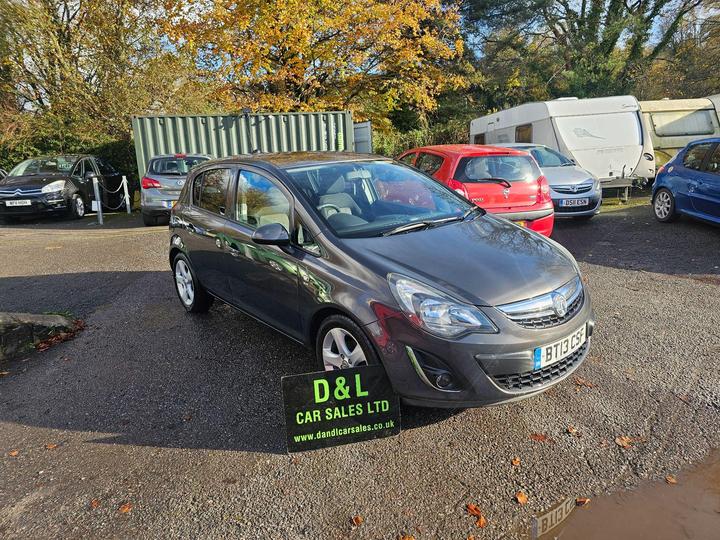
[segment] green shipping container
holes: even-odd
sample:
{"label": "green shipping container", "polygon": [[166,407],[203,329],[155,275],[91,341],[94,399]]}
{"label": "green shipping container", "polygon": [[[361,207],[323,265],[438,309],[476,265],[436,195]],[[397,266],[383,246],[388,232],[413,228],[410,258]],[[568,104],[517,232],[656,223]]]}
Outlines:
{"label": "green shipping container", "polygon": [[354,128],[351,112],[347,111],[327,112],[223,115],[165,116],[132,116],[132,126],[139,176],[144,176],[149,158],[161,154],[190,153],[207,154],[217,158],[257,152],[322,151],[355,151]]}

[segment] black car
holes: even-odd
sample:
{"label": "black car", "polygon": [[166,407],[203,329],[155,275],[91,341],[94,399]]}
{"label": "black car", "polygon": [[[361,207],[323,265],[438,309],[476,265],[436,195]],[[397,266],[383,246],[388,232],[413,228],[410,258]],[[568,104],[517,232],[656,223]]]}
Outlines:
{"label": "black car", "polygon": [[575,261],[566,249],[541,235],[486,212],[419,171],[398,162],[365,154],[319,153],[289,153],[211,160],[193,169],[171,213],[169,258],[181,304],[189,312],[206,312],[216,297],[315,350],[319,369],[331,370],[382,363],[396,391],[409,403],[429,406],[466,407],[524,398],[543,391],[571,374],[587,356],[594,325],[592,306]]}
{"label": "black car", "polygon": [[90,209],[95,198],[92,178],[97,177],[101,185],[101,199],[104,206],[115,209],[122,203],[124,195],[121,185],[122,175],[105,162],[96,157],[88,155],[58,155],[60,156],[33,158],[22,162],[11,170],[0,182],[0,218],[6,220],[26,216],[36,216],[48,214],[62,214],[81,219]]}

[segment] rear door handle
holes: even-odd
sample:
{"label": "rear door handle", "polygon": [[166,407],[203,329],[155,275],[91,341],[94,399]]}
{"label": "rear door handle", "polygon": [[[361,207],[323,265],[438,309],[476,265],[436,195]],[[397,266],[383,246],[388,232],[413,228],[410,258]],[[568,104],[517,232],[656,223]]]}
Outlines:
{"label": "rear door handle", "polygon": [[189,232],[194,233],[196,232],[196,230],[195,226],[191,223],[187,223],[186,227]]}

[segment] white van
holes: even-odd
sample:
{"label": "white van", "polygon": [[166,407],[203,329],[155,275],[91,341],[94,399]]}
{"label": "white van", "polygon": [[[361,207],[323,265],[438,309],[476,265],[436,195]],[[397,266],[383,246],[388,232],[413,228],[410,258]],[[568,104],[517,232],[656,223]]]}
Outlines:
{"label": "white van", "polygon": [[528,103],[472,120],[470,127],[470,144],[495,144],[519,142],[541,144],[567,155],[583,168],[589,171],[607,185],[624,186],[635,180],[644,181],[655,176],[654,152],[651,139],[647,133],[640,115],[640,107],[634,96],[615,96],[591,99],[561,98],[552,101]]}
{"label": "white van", "polygon": [[643,117],[647,130],[652,140],[658,167],[666,163],[681,149],[691,142],[698,139],[715,136],[720,136],[720,123],[718,119],[718,109],[720,105],[720,94],[706,98],[694,99],[666,99],[640,102]]}

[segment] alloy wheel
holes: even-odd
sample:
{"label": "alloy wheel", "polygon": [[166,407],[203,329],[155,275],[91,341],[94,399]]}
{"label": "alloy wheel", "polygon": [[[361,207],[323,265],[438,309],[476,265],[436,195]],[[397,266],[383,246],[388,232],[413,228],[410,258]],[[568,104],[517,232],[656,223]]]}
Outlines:
{"label": "alloy wheel", "polygon": [[76,215],[80,218],[84,216],[85,212],[84,202],[83,202],[82,198],[78,196],[75,200],[75,209]]}
{"label": "alloy wheel", "polygon": [[655,196],[654,208],[656,216],[660,219],[665,219],[669,216],[671,211],[672,205],[671,195],[666,191],[661,191]]}
{"label": "alloy wheel", "polygon": [[177,290],[182,302],[187,306],[191,306],[194,300],[195,294],[192,276],[191,272],[187,264],[184,260],[180,260],[176,263],[175,270],[175,278]]}
{"label": "alloy wheel", "polygon": [[324,366],[326,371],[349,368],[367,364],[367,360],[363,351],[360,345],[350,332],[340,327],[336,327],[329,330],[324,337],[322,347],[322,355]]}

